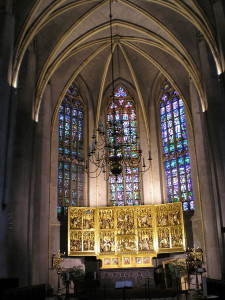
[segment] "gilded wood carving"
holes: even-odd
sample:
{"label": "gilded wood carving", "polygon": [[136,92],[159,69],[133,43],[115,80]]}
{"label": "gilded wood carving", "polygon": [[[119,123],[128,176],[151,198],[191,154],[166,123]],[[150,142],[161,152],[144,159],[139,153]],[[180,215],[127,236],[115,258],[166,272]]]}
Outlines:
{"label": "gilded wood carving", "polygon": [[71,256],[91,256],[96,255],[98,259],[102,259],[102,268],[118,268],[148,266],[152,266],[152,258],[159,253],[163,253],[180,252],[185,251],[185,237],[182,206],[180,202],[170,204],[141,206],[109,207],[92,208],[82,207],[70,207],[68,219],[68,254]]}

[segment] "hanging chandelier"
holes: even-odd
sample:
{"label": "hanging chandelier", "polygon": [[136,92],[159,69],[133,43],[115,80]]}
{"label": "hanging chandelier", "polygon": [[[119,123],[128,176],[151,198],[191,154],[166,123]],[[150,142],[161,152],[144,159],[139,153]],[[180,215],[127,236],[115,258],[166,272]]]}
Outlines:
{"label": "hanging chandelier", "polygon": [[[123,119],[122,112],[117,109],[117,102],[115,99],[114,74],[113,40],[112,25],[112,5],[113,0],[109,0],[110,4],[110,26],[111,48],[112,93],[111,102],[112,113],[108,115],[107,121],[105,127],[100,121],[97,127],[93,132],[92,139],[92,145],[88,154],[88,158],[85,163],[85,170],[91,178],[97,178],[102,172],[104,175],[104,179],[108,180],[110,172],[115,176],[117,181],[118,177],[123,171],[124,168],[131,168],[138,167],[138,172],[143,173],[150,169],[151,155],[149,149],[148,154],[148,158],[146,162],[144,157],[142,155],[142,151],[140,144],[139,137],[133,134],[131,127],[131,119],[124,121]],[[89,167],[90,162],[95,168],[91,171]]]}

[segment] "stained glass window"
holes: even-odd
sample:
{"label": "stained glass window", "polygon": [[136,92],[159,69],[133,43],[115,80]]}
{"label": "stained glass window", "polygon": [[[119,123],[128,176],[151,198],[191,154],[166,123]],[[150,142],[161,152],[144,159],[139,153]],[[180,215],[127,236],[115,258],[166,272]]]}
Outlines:
{"label": "stained glass window", "polygon": [[58,115],[59,129],[58,167],[58,207],[57,209],[58,215],[67,214],[67,206],[83,206],[83,183],[84,175],[83,164],[83,139],[84,108],[79,93],[74,83],[69,88],[60,106]]}
{"label": "stained glass window", "polygon": [[[137,124],[136,111],[135,104],[132,98],[123,87],[120,86],[115,90],[114,95],[114,100],[109,101],[107,113],[108,121],[109,122],[113,119],[113,115],[116,114],[116,119],[121,125],[123,133],[123,153],[121,153],[121,157],[123,155],[125,162],[131,156],[134,163],[132,166],[127,163],[127,165],[123,167],[123,172],[116,178],[110,171],[109,178],[109,205],[112,206],[137,205],[141,204],[140,185],[139,167],[138,163],[135,163],[135,158],[136,160],[138,150],[137,135]],[[110,134],[110,125],[108,128]],[[113,135],[109,138],[113,139]]]}
{"label": "stained glass window", "polygon": [[191,171],[188,141],[187,127],[184,104],[177,92],[169,82],[165,81],[161,89],[160,102],[160,108],[161,126],[163,150],[163,157],[165,170],[168,202],[176,202],[181,201],[183,205],[183,210],[185,211],[194,209],[194,200],[193,195]]}

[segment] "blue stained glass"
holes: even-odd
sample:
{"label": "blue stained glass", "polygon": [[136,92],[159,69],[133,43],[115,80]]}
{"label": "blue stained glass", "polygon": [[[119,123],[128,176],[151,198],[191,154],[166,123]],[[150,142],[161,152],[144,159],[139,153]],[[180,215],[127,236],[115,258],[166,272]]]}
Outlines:
{"label": "blue stained glass", "polygon": [[186,123],[183,122],[181,125],[182,131],[186,130]]}
{"label": "blue stained glass", "polygon": [[183,142],[183,146],[185,150],[188,150],[188,144],[187,140],[184,140]]}
{"label": "blue stained glass", "polygon": [[185,162],[186,164],[190,164],[190,160],[189,156],[185,156]]}
{"label": "blue stained glass", "polygon": [[184,211],[188,211],[189,210],[188,203],[189,202],[184,201],[186,202],[181,203],[183,204],[183,209]]}
{"label": "blue stained glass", "polygon": [[84,114],[82,110],[79,110],[78,113],[78,117],[83,120],[84,116]]}
{"label": "blue stained glass", "polygon": [[170,161],[165,161],[165,166],[166,170],[169,170],[170,168]]}
{"label": "blue stained glass", "polygon": [[195,201],[190,201],[190,209],[193,210],[195,209],[194,202]]}
{"label": "blue stained glass", "polygon": [[161,125],[162,131],[165,131],[167,128],[166,123],[162,123]]}
{"label": "blue stained glass", "polygon": [[138,189],[140,188],[138,183],[133,183],[133,187],[134,191],[140,190]]}
{"label": "blue stained glass", "polygon": [[72,114],[73,116],[77,116],[77,109],[73,109],[73,113]]}
{"label": "blue stained glass", "polygon": [[139,199],[140,197],[140,196],[139,192],[134,192],[134,199]]}
{"label": "blue stained glass", "polygon": [[140,179],[138,175],[134,175],[133,178],[133,182],[140,182]]}
{"label": "blue stained glass", "polygon": [[166,139],[163,139],[163,147],[168,147],[168,140],[169,142],[168,138],[164,138]]}
{"label": "blue stained glass", "polygon": [[164,155],[166,155],[169,151],[169,150],[168,146],[165,146],[164,149]]}
{"label": "blue stained glass", "polygon": [[165,114],[165,107],[163,107],[165,106],[161,107],[160,111],[162,116],[163,115]]}
{"label": "blue stained glass", "polygon": [[174,137],[175,136],[171,135],[169,137],[169,143],[174,143]]}
{"label": "blue stained glass", "polygon": [[184,107],[180,108],[180,115],[183,115],[184,113]]}
{"label": "blue stained glass", "polygon": [[171,105],[169,104],[170,105],[166,105],[166,109],[167,113],[171,111]]}
{"label": "blue stained glass", "polygon": [[[65,207],[76,205],[81,205],[81,202],[77,201],[78,199],[74,199],[76,194],[77,184],[76,179],[78,170],[76,165],[71,161],[75,158],[82,161],[83,153],[83,119],[84,115],[81,101],[77,98],[78,94],[78,91],[73,83],[68,90],[61,104],[58,117],[59,119],[59,156],[65,154],[63,162],[59,162],[59,167],[64,168],[64,176],[59,183],[61,187],[64,187],[64,192],[59,199],[60,193],[58,190],[58,206]],[[77,131],[78,117],[80,118],[79,128]],[[58,171],[58,179],[60,179],[61,171]],[[65,214],[68,211],[64,209]],[[83,180],[81,176],[80,180]],[[72,196],[72,199],[69,198]]]}
{"label": "blue stained glass", "polygon": [[117,187],[118,191],[123,191],[124,189],[123,185],[122,184],[118,184]]}
{"label": "blue stained glass", "polygon": [[182,131],[182,136],[185,140],[187,138],[187,134],[186,131]]}
{"label": "blue stained glass", "polygon": [[112,192],[110,197],[112,201],[116,200],[116,193],[113,192],[113,194]]}
{"label": "blue stained glass", "polygon": [[181,142],[178,142],[177,145],[177,150],[179,153],[183,151],[183,146]]}
{"label": "blue stained glass", "polygon": [[[174,119],[179,117],[179,110],[177,109],[176,108],[173,112]],[[179,120],[178,121],[179,123]]]}
{"label": "blue stained glass", "polygon": [[168,99],[168,95],[167,94],[163,94],[161,98],[162,101],[166,101]]}
{"label": "blue stained glass", "polygon": [[131,121],[130,124],[130,126],[134,128],[136,131],[136,127],[137,125],[136,121]]}
{"label": "blue stained glass", "polygon": [[117,194],[119,202],[120,200],[121,202],[124,198],[124,193],[122,192],[118,192]]}
{"label": "blue stained glass", "polygon": [[169,187],[173,186],[172,185],[171,177],[167,177],[167,186]]}
{"label": "blue stained glass", "polygon": [[183,101],[184,100],[180,99],[179,99],[178,103],[179,101],[179,106],[182,107],[184,107]]}
{"label": "blue stained glass", "polygon": [[172,105],[174,110],[174,114],[176,111],[178,114],[178,108],[177,110],[178,106],[178,102],[177,101],[173,101]]}
{"label": "blue stained glass", "polygon": [[59,153],[62,154],[63,152],[63,148],[61,147],[59,147]]}
{"label": "blue stained glass", "polygon": [[[114,95],[115,97],[113,106],[112,101],[108,103],[107,112],[107,120],[111,119],[113,121],[112,115],[116,112],[116,120],[121,127],[122,125],[124,136],[122,140],[119,136],[116,140],[118,144],[123,142],[124,146],[123,153],[125,159],[129,159],[129,156],[136,160],[138,157],[137,152],[138,148],[137,139],[137,129],[136,114],[135,105],[132,99],[125,90],[123,87],[116,89]],[[134,205],[135,193],[136,191],[138,193],[138,197],[136,203],[140,202],[139,201],[140,195],[140,184],[138,168],[124,168],[122,174],[118,176],[117,181],[109,179],[109,190],[111,189],[110,186],[114,185],[115,193],[115,198],[112,199],[111,194],[109,194],[110,199],[109,200],[109,205],[124,205],[126,202],[126,205]],[[108,124],[107,132],[108,132],[111,143],[114,141],[114,138],[109,135],[113,132],[109,127],[113,125]],[[110,172],[110,178],[114,177]],[[125,201],[124,192],[126,196],[126,200]]]}
{"label": "blue stained glass", "polygon": [[174,124],[175,126],[179,126],[180,128],[180,122],[179,118],[175,117],[174,120]]}
{"label": "blue stained glass", "polygon": [[72,96],[77,96],[78,94],[77,90],[76,89],[75,87],[74,89],[74,85],[71,85],[70,88],[69,88],[67,93]]}
{"label": "blue stained glass", "polygon": [[64,123],[64,115],[60,113],[59,116],[59,123],[62,123],[60,124]]}
{"label": "blue stained glass", "polygon": [[175,126],[175,132],[178,133],[181,131],[179,124],[178,126]]}
{"label": "blue stained glass", "polygon": [[172,121],[171,123],[171,127],[169,129],[168,127],[168,132],[170,136],[173,136],[174,132],[173,128],[172,127]]}
{"label": "blue stained glass", "polygon": [[[186,121],[185,115],[181,115],[180,118],[181,123],[184,123],[185,125]],[[185,128],[186,128],[186,127],[185,126]]]}
{"label": "blue stained glass", "polygon": [[174,152],[175,148],[173,144],[171,144],[170,147],[170,154],[174,154]]}
{"label": "blue stained glass", "polygon": [[177,169],[172,169],[172,176],[175,177],[177,176]]}
{"label": "blue stained glass", "polygon": [[165,138],[167,137],[167,132],[168,131],[164,130],[162,132],[162,137]]}
{"label": "blue stained glass", "polygon": [[172,115],[171,112],[168,112],[167,115],[167,120],[171,120],[172,119]]}
{"label": "blue stained glass", "polygon": [[117,97],[126,97],[127,95],[127,94],[122,87],[119,87],[114,94],[116,98]]}
{"label": "blue stained glass", "polygon": [[64,151],[65,155],[69,155],[70,151],[70,149],[65,148]]}

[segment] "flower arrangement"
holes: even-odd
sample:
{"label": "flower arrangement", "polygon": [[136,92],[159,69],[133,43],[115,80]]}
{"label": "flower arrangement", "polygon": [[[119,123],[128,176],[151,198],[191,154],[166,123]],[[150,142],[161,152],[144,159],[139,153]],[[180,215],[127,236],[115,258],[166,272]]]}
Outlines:
{"label": "flower arrangement", "polygon": [[175,259],[175,260],[169,263],[168,266],[168,270],[172,278],[173,277],[179,278],[183,277],[186,277],[187,275],[187,270],[186,265],[184,261],[180,259]]}
{"label": "flower arrangement", "polygon": [[61,274],[62,280],[65,286],[68,282],[73,281],[79,281],[85,278],[85,274],[86,274],[84,270],[83,269],[82,265],[77,265],[79,266],[74,266],[74,267],[63,270]]}

